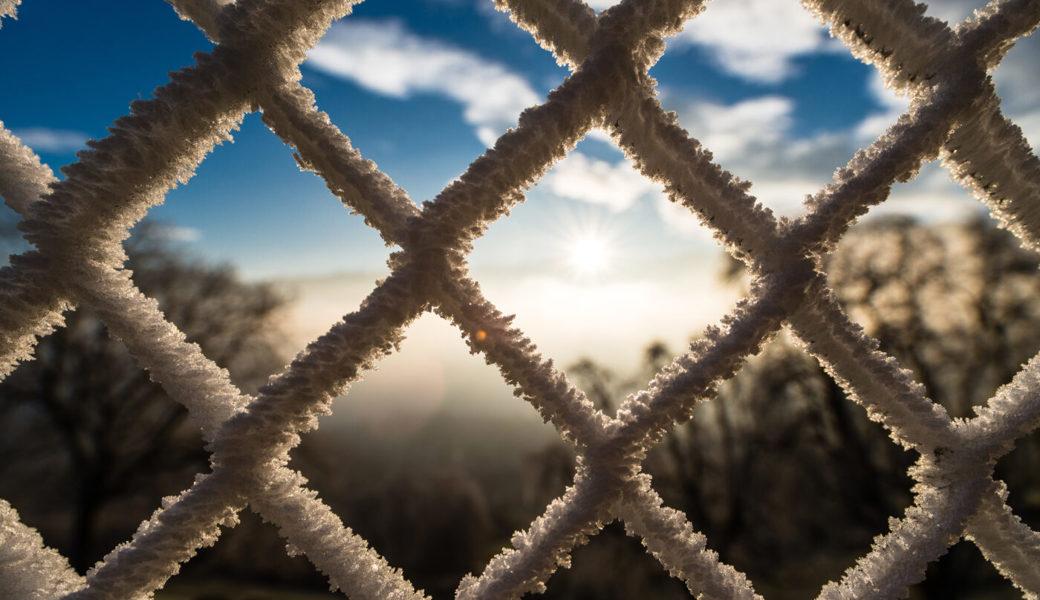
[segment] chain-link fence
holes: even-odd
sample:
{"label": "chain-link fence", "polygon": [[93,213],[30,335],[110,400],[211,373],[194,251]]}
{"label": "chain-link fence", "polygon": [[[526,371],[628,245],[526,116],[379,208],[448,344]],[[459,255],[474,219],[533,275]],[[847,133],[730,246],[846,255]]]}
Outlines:
{"label": "chain-link fence", "polygon": [[[218,45],[115,123],[110,136],[91,145],[60,182],[10,132],[0,130],[0,194],[23,219],[23,231],[35,247],[0,272],[0,345],[4,374],[31,356],[37,337],[60,325],[62,310],[89,305],[172,397],[187,407],[211,450],[212,471],[162,507],[84,578],[0,503],[0,590],[5,598],[144,598],[160,587],[201,547],[212,544],[247,504],[279,528],[281,535],[352,599],[420,598],[422,594],[346,526],[288,465],[288,453],[354,379],[394,348],[405,326],[430,310],[456,327],[578,452],[573,484],[478,574],[459,583],[459,598],[514,598],[540,589],[575,548],[616,518],[675,576],[701,598],[757,598],[748,578],[720,561],[681,512],[665,507],[640,467],[646,452],[785,324],[896,443],[916,451],[914,503],[843,577],[820,591],[825,598],[891,598],[923,578],[926,566],[962,537],[972,540],[1001,572],[1032,598],[1040,592],[1040,538],[1005,505],[1006,488],[991,477],[996,460],[1040,423],[1040,358],[1034,358],[970,420],[955,420],[842,312],[819,264],[857,217],[885,199],[893,182],[912,179],[923,160],[936,157],[1028,246],[1040,248],[1040,163],[1015,125],[1003,117],[989,76],[1015,38],[1030,33],[1040,21],[1040,0],[997,0],[954,29],[907,0],[807,0],[803,2],[857,57],[876,66],[889,86],[912,96],[911,107],[883,136],[855,156],[794,220],[779,220],[763,207],[659,106],[648,70],[664,50],[664,41],[704,7],[698,0],[628,0],[599,14],[577,0],[496,0],[496,4],[574,72],[435,198],[421,207],[356,151],[300,84],[299,65],[333,20],[351,13],[352,0],[169,0],[183,17],[196,23]],[[598,410],[484,296],[465,268],[471,242],[522,198],[522,192],[594,127],[604,128],[646,177],[664,183],[672,199],[700,216],[729,252],[746,262],[755,279],[750,292],[725,319],[609,417]],[[202,159],[251,110],[297,152],[301,167],[319,172],[332,192],[401,250],[391,260],[392,272],[356,310],[314,342],[254,397],[247,397],[134,287],[123,265],[126,232],[178,182],[186,182]],[[0,15],[13,13],[17,0],[0,0]]]}

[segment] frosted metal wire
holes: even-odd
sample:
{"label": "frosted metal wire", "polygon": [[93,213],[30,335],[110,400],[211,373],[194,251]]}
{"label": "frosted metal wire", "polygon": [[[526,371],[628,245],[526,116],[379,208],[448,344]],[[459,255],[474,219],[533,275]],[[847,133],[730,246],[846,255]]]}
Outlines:
{"label": "frosted metal wire", "polygon": [[[886,198],[892,182],[912,179],[924,159],[936,157],[1028,246],[1040,248],[1040,164],[1017,127],[1002,115],[989,76],[1014,39],[1038,27],[1040,0],[995,1],[955,28],[927,16],[909,0],[803,0],[803,4],[861,59],[875,65],[889,86],[912,96],[911,108],[883,135],[835,173],[834,181],[809,200],[803,218],[779,222],[661,108],[647,71],[664,50],[663,40],[704,8],[697,0],[628,0],[598,15],[577,0],[495,0],[497,5],[574,73],[433,200],[420,207],[354,148],[298,82],[305,51],[357,2],[346,0],[170,0],[181,16],[196,23],[218,45],[145,101],[140,101],[58,181],[18,139],[0,125],[0,196],[24,218],[24,231],[37,248],[0,272],[0,374],[31,358],[37,337],[60,325],[63,309],[89,305],[171,395],[187,407],[212,452],[212,471],[164,506],[83,577],[0,500],[0,596],[7,598],[144,598],[160,587],[201,547],[212,544],[247,504],[279,528],[281,535],[352,599],[421,598],[422,594],[341,521],[288,465],[288,453],[351,382],[396,347],[407,324],[429,309],[449,321],[579,453],[575,482],[483,569],[459,582],[458,598],[514,598],[540,589],[575,548],[616,518],[675,576],[700,598],[758,598],[746,576],[721,562],[681,513],[665,506],[642,471],[640,458],[786,322],[854,401],[886,427],[895,442],[919,452],[914,503],[843,577],[821,589],[820,598],[893,598],[924,577],[924,567],[962,537],[974,541],[1000,572],[1032,599],[1040,593],[1040,539],[1006,506],[1006,488],[991,478],[995,461],[1040,424],[1040,355],[1032,360],[970,420],[956,421],[843,313],[819,268],[820,261],[858,216]],[[594,127],[605,128],[646,177],[664,183],[672,199],[693,211],[756,276],[752,290],[725,319],[609,417],[598,411],[481,293],[464,262],[473,240],[522,198],[522,192]],[[247,111],[258,109],[274,134],[295,147],[301,167],[318,172],[334,194],[401,250],[391,261],[392,274],[352,313],[315,341],[254,397],[246,396],[131,283],[119,241],[176,182],[185,182],[215,144],[228,137]],[[0,0],[0,17],[13,14],[19,0]]]}

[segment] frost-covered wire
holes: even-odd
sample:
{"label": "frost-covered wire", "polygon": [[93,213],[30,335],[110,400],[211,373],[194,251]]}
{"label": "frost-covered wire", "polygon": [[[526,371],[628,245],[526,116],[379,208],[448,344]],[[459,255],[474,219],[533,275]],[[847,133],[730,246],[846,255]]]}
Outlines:
{"label": "frost-covered wire", "polygon": [[55,550],[45,546],[41,537],[37,531],[21,523],[16,511],[7,501],[0,499],[0,589],[5,592],[6,597],[27,600],[48,600],[62,596],[83,587],[83,578],[70,567],[67,560]]}
{"label": "frost-covered wire", "polygon": [[[497,4],[574,73],[433,200],[420,207],[355,149],[299,83],[299,64],[333,19],[349,13],[354,1],[169,0],[181,17],[194,21],[218,46],[117,122],[110,137],[93,143],[61,183],[6,130],[0,130],[0,195],[25,218],[24,228],[39,250],[15,258],[0,274],[0,361],[6,369],[30,355],[36,337],[60,323],[60,311],[73,304],[91,305],[136,358],[201,425],[214,471],[166,503],[82,581],[1,503],[0,534],[13,541],[0,549],[0,592],[36,598],[130,598],[147,597],[248,505],[277,526],[284,538],[352,598],[418,598],[422,595],[336,516],[288,465],[288,452],[340,394],[379,358],[395,350],[408,323],[428,309],[453,322],[473,351],[481,353],[579,452],[575,483],[482,571],[459,584],[459,598],[511,598],[540,590],[575,548],[616,518],[694,593],[706,598],[757,597],[747,578],[721,563],[681,514],[663,506],[640,467],[646,451],[787,322],[854,400],[888,428],[894,440],[920,452],[914,505],[841,580],[823,589],[822,597],[894,597],[923,576],[924,566],[965,534],[1020,588],[1034,593],[1038,534],[1023,526],[1006,505],[1002,486],[991,479],[993,463],[1016,439],[1040,425],[1040,383],[1035,358],[970,421],[955,422],[838,307],[816,265],[837,239],[870,206],[884,201],[892,182],[912,178],[922,160],[941,152],[946,165],[1026,242],[1037,246],[1039,163],[1015,126],[1002,116],[986,72],[995,67],[1013,39],[1037,28],[1039,0],[997,0],[955,29],[928,17],[911,0],[804,0],[861,59],[875,64],[888,84],[913,96],[912,109],[883,137],[852,159],[795,223],[778,221],[661,108],[646,70],[663,52],[663,36],[674,34],[704,7],[698,0],[627,0],[599,15],[577,0],[495,0]],[[721,324],[621,406],[614,420],[600,413],[482,293],[465,268],[472,241],[523,198],[522,193],[595,126],[606,128],[644,176],[663,182],[672,199],[696,213],[730,251],[750,265],[758,280],[752,294]],[[317,172],[336,196],[399,250],[390,261],[392,272],[356,310],[311,344],[254,398],[246,397],[131,284],[120,244],[128,229],[177,182],[184,183],[212,146],[227,138],[247,110],[256,107],[275,134],[295,147],[301,168]],[[21,578],[28,565],[40,565],[53,584]],[[0,17],[11,14],[18,0],[0,0]]]}
{"label": "frost-covered wire", "polygon": [[1040,562],[1040,534],[1030,529],[1010,509],[1006,503],[1008,491],[1003,483],[994,482],[984,495],[977,513],[969,520],[966,537],[974,542],[989,561],[1031,600],[1040,597],[1040,571],[1037,567]]}
{"label": "frost-covered wire", "polygon": [[730,566],[720,562],[718,554],[707,548],[707,538],[695,531],[681,512],[664,506],[662,500],[652,488],[649,476],[642,475],[627,482],[623,498],[618,508],[618,516],[624,521],[627,533],[642,539],[644,546],[672,575],[683,579],[691,593],[702,600],[744,600],[761,599],[746,576]]}
{"label": "frost-covered wire", "polygon": [[0,25],[1,27],[3,18],[8,17],[15,18],[17,13],[17,7],[21,2],[21,0],[0,0]]}

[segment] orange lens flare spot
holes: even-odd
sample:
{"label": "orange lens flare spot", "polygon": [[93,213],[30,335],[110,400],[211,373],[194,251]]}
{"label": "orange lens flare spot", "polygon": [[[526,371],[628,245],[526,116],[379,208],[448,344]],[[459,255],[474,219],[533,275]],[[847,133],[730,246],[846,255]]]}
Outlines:
{"label": "orange lens flare spot", "polygon": [[474,336],[477,342],[481,342],[485,341],[488,336],[487,332],[484,330],[477,330]]}

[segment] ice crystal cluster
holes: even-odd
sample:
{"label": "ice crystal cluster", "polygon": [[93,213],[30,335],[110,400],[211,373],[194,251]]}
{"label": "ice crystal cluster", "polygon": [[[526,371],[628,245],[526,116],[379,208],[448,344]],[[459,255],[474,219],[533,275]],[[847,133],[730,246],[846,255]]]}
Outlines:
{"label": "ice crystal cluster", "polygon": [[[888,429],[894,442],[918,452],[913,504],[840,579],[819,591],[822,598],[894,598],[924,577],[925,567],[961,538],[973,541],[1000,572],[1031,598],[1040,594],[1040,535],[1026,527],[1006,504],[1006,489],[992,477],[994,462],[1040,423],[1040,355],[1029,362],[970,420],[952,420],[901,367],[843,313],[819,268],[821,258],[867,208],[884,201],[893,183],[914,177],[923,160],[936,157],[1026,245],[1040,249],[1040,164],[1017,127],[1002,115],[989,73],[1016,38],[1031,32],[1040,20],[1040,0],[996,0],[956,27],[926,16],[912,0],[802,0],[856,56],[878,68],[889,86],[912,97],[911,107],[887,132],[835,173],[833,182],[809,199],[805,217],[782,221],[762,206],[662,109],[647,71],[664,50],[663,39],[704,8],[702,0],[627,0],[598,15],[579,0],[496,0],[496,4],[573,73],[433,200],[419,206],[354,148],[300,84],[299,64],[333,20],[350,14],[353,0],[168,0],[218,45],[115,123],[58,181],[16,137],[0,127],[0,195],[19,214],[34,248],[0,272],[0,365],[3,375],[32,356],[36,338],[61,325],[64,309],[89,305],[200,426],[211,453],[212,471],[161,507],[85,576],[76,573],[0,500],[0,598],[148,598],[202,547],[213,543],[247,505],[277,526],[288,545],[302,553],[349,598],[383,600],[423,596],[322,502],[289,465],[288,452],[353,380],[396,346],[406,325],[429,309],[452,324],[576,450],[580,458],[573,484],[483,569],[459,583],[458,598],[514,598],[539,590],[577,547],[615,518],[698,598],[757,598],[748,578],[721,561],[681,512],[665,507],[640,467],[645,453],[786,323],[854,400]],[[747,263],[756,277],[750,293],[724,321],[658,374],[647,389],[628,398],[612,418],[600,412],[488,301],[468,275],[464,261],[474,239],[522,198],[522,192],[594,127],[605,128],[646,177],[664,183],[672,199],[700,216],[727,250]],[[245,396],[136,289],[123,265],[122,239],[174,184],[187,182],[202,159],[251,110],[259,110],[272,132],[294,148],[302,168],[318,172],[333,193],[401,250],[392,260],[392,273],[357,310],[330,328],[253,398]],[[19,0],[0,0],[0,16],[13,14]]]}

